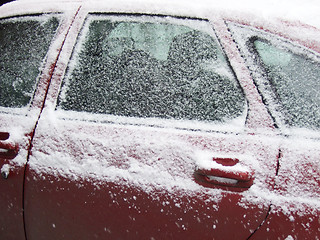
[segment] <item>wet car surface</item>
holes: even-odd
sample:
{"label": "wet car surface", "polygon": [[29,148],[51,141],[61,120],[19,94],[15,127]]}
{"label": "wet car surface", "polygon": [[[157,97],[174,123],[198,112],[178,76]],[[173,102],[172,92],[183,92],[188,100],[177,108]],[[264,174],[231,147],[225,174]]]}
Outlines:
{"label": "wet car surface", "polygon": [[214,11],[202,12],[165,7],[161,10],[151,5],[90,4],[66,1],[60,4],[40,2],[32,6],[22,2],[11,3],[0,8],[1,93],[0,98],[0,157],[1,181],[0,206],[2,214],[0,218],[0,238],[7,239],[265,239],[315,239],[319,236],[320,128],[319,96],[319,29],[296,23],[276,21],[269,23],[245,16],[235,17]]}

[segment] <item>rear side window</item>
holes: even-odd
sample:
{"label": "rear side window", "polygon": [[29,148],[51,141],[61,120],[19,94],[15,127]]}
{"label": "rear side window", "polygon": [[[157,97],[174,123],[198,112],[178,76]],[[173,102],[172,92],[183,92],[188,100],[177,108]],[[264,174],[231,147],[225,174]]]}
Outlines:
{"label": "rear side window", "polygon": [[238,117],[243,113],[245,106],[243,93],[226,60],[216,39],[213,35],[209,23],[198,20],[180,20],[168,18],[144,17],[118,17],[92,16],[88,19],[76,46],[68,72],[64,80],[64,84],[58,100],[58,109],[134,117],[146,117],[211,121],[222,121]]}
{"label": "rear side window", "polygon": [[37,77],[41,70],[42,62],[47,52],[50,43],[54,35],[59,24],[58,19],[52,16],[41,16],[37,17],[20,17],[0,20],[0,102],[0,106],[5,107],[22,107],[28,105],[34,92]]}
{"label": "rear side window", "polygon": [[232,34],[235,39],[239,49],[246,62],[247,66],[251,73],[265,104],[266,104],[270,113],[275,121],[275,124],[285,132],[288,130],[293,131],[316,130],[320,129],[320,97],[319,93],[320,85],[320,55],[313,51],[300,45],[294,43],[289,40],[273,34],[253,28],[235,23],[226,22]]}
{"label": "rear side window", "polygon": [[285,120],[288,125],[297,127],[320,128],[320,95],[319,91],[320,87],[320,63],[304,55],[296,54],[283,47],[276,46],[262,39],[257,39],[252,42],[255,51],[259,57],[264,68],[273,90],[280,103]]}

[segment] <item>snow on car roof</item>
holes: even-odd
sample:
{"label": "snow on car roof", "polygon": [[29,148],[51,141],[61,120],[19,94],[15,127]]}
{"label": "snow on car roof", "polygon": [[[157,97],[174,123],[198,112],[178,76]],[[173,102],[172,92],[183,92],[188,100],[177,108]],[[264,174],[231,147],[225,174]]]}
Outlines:
{"label": "snow on car roof", "polygon": [[165,0],[120,0],[116,1],[106,0],[59,0],[55,1],[49,0],[19,0],[3,5],[0,9],[0,16],[4,17],[9,16],[29,14],[33,14],[41,12],[68,12],[72,13],[81,6],[89,12],[117,12],[140,13],[170,15],[214,19],[218,15],[225,19],[238,22],[260,28],[267,29],[272,32],[297,42],[320,53],[320,14],[320,3],[313,0],[297,0],[293,1],[289,0],[263,0],[259,1],[251,0],[242,0],[244,1],[230,0],[221,1],[215,0],[199,0],[195,2],[190,0],[177,0],[173,1]]}
{"label": "snow on car roof", "polygon": [[10,8],[17,8],[19,4],[26,4],[38,3],[33,7],[45,5],[52,7],[56,6],[57,7],[63,3],[66,5],[73,5],[70,3],[88,3],[96,8],[100,8],[104,6],[108,6],[112,5],[121,8],[128,6],[139,6],[147,8],[158,6],[162,9],[170,9],[175,8],[183,12],[183,9],[192,9],[193,12],[200,11],[204,9],[216,9],[230,13],[243,12],[261,17],[270,20],[271,18],[278,17],[289,20],[297,20],[310,25],[320,28],[320,15],[318,14],[320,10],[320,3],[315,0],[262,0],[258,1],[254,0],[244,0],[240,1],[236,0],[227,0],[223,1],[215,0],[200,0],[196,1],[188,0],[177,0],[173,1],[165,0],[132,0],[108,1],[102,0],[98,1],[86,0],[60,0],[56,1],[48,0],[19,0],[5,5],[6,11]]}

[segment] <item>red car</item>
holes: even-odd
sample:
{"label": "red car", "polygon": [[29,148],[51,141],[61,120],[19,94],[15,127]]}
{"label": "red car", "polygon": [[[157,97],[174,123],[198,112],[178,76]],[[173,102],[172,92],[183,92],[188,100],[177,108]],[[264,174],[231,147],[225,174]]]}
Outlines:
{"label": "red car", "polygon": [[28,240],[51,239],[297,239],[319,239],[320,235],[320,109],[320,30],[300,23],[276,20],[268,21],[239,14],[235,17],[218,11],[181,8],[164,5],[132,3],[121,4],[114,2],[99,3],[75,1],[33,3],[18,1],[0,7],[0,170],[0,239]]}

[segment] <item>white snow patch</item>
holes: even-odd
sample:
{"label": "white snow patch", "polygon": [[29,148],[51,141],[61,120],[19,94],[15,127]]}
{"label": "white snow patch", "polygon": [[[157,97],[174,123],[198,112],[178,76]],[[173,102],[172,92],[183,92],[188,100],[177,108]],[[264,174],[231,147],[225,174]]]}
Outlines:
{"label": "white snow patch", "polygon": [[10,165],[8,164],[4,164],[1,169],[1,174],[3,178],[7,178],[9,176],[10,170]]}
{"label": "white snow patch", "polygon": [[[93,8],[100,9],[106,6],[114,8],[125,8],[126,5],[128,9],[133,6],[140,6],[140,9],[147,9],[152,7],[155,9],[167,9],[169,10],[174,8],[178,9],[182,12],[186,9],[190,9],[194,12],[202,12],[210,10],[219,10],[219,9],[234,15],[237,13],[244,12],[252,15],[261,17],[269,21],[273,18],[279,18],[298,21],[320,28],[320,3],[316,0],[262,0],[258,1],[254,0],[244,0],[240,1],[236,0],[227,0],[223,1],[217,0],[201,0],[197,1],[187,0],[177,0],[173,1],[167,0],[132,0],[106,1],[78,0],[71,2],[67,0],[60,0],[56,1],[46,0],[20,0],[16,2],[24,4],[24,10],[22,7],[21,11],[28,11],[26,7],[32,5],[33,11],[44,9],[49,7],[52,9],[71,9],[75,7],[75,5],[85,4]],[[3,6],[3,12],[7,12],[18,6],[18,4],[13,2]]]}
{"label": "white snow patch", "polygon": [[[196,166],[201,169],[217,169],[221,170],[225,172],[249,172],[249,169],[241,164],[242,161],[240,159],[245,159],[245,162],[252,162],[252,156],[248,155],[227,154],[221,154],[221,152],[200,151],[195,154]],[[213,158],[218,158],[222,159],[229,158],[233,159],[237,159],[241,161],[233,166],[224,166],[214,161]]]}

